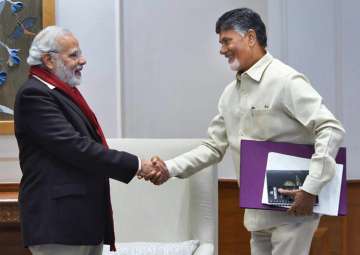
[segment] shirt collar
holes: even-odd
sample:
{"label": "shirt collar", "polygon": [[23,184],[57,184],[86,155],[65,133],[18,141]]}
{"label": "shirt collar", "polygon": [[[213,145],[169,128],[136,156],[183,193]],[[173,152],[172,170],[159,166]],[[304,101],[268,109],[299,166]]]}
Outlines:
{"label": "shirt collar", "polygon": [[241,76],[245,74],[246,74],[254,80],[258,82],[260,82],[262,76],[267,66],[272,62],[273,58],[271,54],[267,52],[267,53],[252,66],[246,71],[242,73],[238,72],[236,76],[239,81],[241,77]]}

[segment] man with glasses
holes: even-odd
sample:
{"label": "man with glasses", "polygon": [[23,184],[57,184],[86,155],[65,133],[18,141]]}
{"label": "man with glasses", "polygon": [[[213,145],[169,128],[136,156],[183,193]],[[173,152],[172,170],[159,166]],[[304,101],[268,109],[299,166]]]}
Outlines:
{"label": "man with glasses", "polygon": [[141,176],[157,172],[150,161],[142,161],[136,156],[129,153],[109,149],[103,133],[95,115],[77,88],[81,81],[81,72],[86,62],[81,52],[78,41],[69,30],[53,26],[44,29],[35,37],[29,51],[28,63],[31,67],[29,79],[18,91],[15,104],[15,134],[18,141],[20,166],[23,174],[20,186],[19,199],[21,227],[24,244],[35,255],[101,255],[103,243],[111,245],[111,250],[115,250],[114,243],[115,239],[109,188],[109,177],[127,183],[137,174]]}
{"label": "man with glasses", "polygon": [[[335,169],[335,157],[344,134],[344,130],[340,123],[326,107],[323,103],[321,97],[314,89],[305,76],[270,55],[267,51],[267,38],[265,25],[257,13],[247,8],[242,8],[229,11],[222,15],[216,23],[216,33],[219,34],[220,54],[227,58],[230,68],[236,72],[236,79],[226,87],[219,101],[218,108],[219,112],[212,121],[208,129],[208,138],[203,144],[191,151],[165,162],[157,158],[157,166],[167,170],[171,176],[185,178],[210,165],[221,161],[227,148],[230,147],[235,164],[236,174],[239,179],[240,159],[240,139],[246,139],[285,142],[304,144],[314,144],[316,150],[311,159],[309,174],[300,190],[281,192],[294,197],[294,202],[288,212],[283,212],[246,209],[244,219],[244,224],[251,233],[251,255],[303,255],[308,254],[314,232],[318,226],[320,215],[312,213],[315,198],[325,184],[333,177]],[[166,181],[169,177],[160,173],[150,178],[154,184],[160,184]]]}

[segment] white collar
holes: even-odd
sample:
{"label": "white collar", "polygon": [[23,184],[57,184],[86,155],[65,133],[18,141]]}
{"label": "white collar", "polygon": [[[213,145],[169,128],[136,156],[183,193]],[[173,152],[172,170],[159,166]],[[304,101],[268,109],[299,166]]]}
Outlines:
{"label": "white collar", "polygon": [[51,89],[54,89],[56,87],[51,84],[43,80],[37,76],[35,75],[32,76],[34,77],[43,83]]}

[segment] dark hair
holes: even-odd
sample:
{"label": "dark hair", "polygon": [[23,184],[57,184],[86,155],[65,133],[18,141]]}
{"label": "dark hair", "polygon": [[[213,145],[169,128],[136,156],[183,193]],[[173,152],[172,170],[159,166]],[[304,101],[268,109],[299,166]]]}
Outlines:
{"label": "dark hair", "polygon": [[222,31],[231,30],[235,30],[239,32],[245,32],[249,30],[249,29],[253,29],[256,33],[257,39],[260,45],[265,48],[267,45],[267,41],[266,28],[259,14],[248,8],[240,8],[229,11],[225,13],[220,17],[216,23],[216,33],[218,34]]}

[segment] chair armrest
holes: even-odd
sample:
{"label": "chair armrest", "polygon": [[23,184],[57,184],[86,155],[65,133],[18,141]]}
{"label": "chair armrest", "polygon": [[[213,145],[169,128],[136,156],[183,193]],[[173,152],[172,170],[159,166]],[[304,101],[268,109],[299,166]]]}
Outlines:
{"label": "chair armrest", "polygon": [[193,255],[214,255],[214,245],[211,243],[202,243],[196,250]]}

